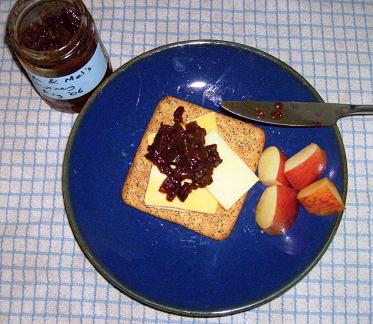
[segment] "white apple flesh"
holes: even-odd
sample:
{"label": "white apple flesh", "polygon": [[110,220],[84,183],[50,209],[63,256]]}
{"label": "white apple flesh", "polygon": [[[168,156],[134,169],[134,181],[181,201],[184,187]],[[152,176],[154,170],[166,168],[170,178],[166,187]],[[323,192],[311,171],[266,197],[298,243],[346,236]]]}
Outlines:
{"label": "white apple flesh", "polygon": [[259,179],[263,184],[267,186],[278,185],[288,185],[288,182],[284,174],[284,170],[286,158],[285,154],[275,146],[270,146],[264,150],[259,161],[258,168],[258,175]]}
{"label": "white apple flesh", "polygon": [[274,185],[265,189],[260,199],[256,208],[256,223],[263,231],[271,235],[277,235],[285,233],[293,224],[297,218],[298,209],[297,192],[293,189],[289,187],[281,185]]}

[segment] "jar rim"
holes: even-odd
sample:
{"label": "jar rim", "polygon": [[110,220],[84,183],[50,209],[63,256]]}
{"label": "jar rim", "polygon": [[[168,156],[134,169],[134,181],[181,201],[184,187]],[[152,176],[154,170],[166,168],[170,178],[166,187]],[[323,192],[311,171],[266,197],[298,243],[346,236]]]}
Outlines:
{"label": "jar rim", "polygon": [[[57,55],[55,54],[59,53],[64,56],[68,55],[70,53],[64,51],[69,48],[73,44],[79,44],[84,30],[82,26],[87,23],[87,18],[86,16],[88,12],[84,4],[81,0],[66,0],[62,1],[58,0],[18,0],[13,7],[10,12],[7,27],[10,38],[10,42],[16,52],[22,51],[22,54],[26,54],[27,56],[34,57],[41,55],[45,57],[52,54]],[[81,14],[81,18],[79,28],[78,30],[68,42],[61,47],[49,50],[35,50],[28,47],[19,42],[18,35],[18,30],[19,18],[23,19],[24,16],[36,5],[42,2],[59,2],[57,3],[65,2],[69,2],[74,4]],[[72,52],[76,46],[73,46],[70,52]]]}

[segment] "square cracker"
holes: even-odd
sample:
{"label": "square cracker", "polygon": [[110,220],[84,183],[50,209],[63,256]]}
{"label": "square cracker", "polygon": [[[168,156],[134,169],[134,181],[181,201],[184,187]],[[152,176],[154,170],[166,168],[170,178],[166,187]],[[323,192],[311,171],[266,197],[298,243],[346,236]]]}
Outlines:
{"label": "square cracker", "polygon": [[[247,195],[247,193],[236,202],[233,207],[228,210],[223,209],[219,204],[215,214],[202,213],[189,211],[164,209],[160,207],[147,206],[144,202],[145,194],[152,164],[145,156],[147,152],[148,140],[149,134],[157,132],[162,122],[169,125],[173,125],[173,114],[177,107],[182,106],[185,108],[183,119],[186,123],[212,111],[189,102],[173,97],[165,97],[158,104],[147,127],[137,151],[122,189],[122,199],[126,204],[151,215],[176,223],[196,232],[216,240],[222,240],[229,236],[238,217]],[[226,116],[216,113],[216,120],[219,133],[229,145],[251,169],[254,173],[256,171],[260,156],[262,152],[265,140],[265,135],[263,130],[248,123]]]}

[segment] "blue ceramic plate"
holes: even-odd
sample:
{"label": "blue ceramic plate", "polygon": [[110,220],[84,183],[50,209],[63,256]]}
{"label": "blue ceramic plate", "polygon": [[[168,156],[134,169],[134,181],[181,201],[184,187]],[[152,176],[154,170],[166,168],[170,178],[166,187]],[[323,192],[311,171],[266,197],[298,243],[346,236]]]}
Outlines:
{"label": "blue ceramic plate", "polygon": [[[105,278],[122,292],[143,303],[168,312],[193,316],[214,316],[230,314],[254,308],[282,294],[305,276],[326,251],[338,227],[342,214],[325,217],[313,217],[301,208],[296,223],[288,233],[282,236],[272,237],[262,233],[255,223],[255,207],[264,188],[259,182],[250,192],[231,236],[222,242],[204,237],[175,224],[150,216],[124,204],[121,199],[121,188],[143,133],[158,101],[165,96],[175,96],[223,113],[218,104],[222,100],[240,100],[321,101],[320,96],[299,74],[277,59],[254,48],[222,41],[189,41],[157,48],[132,60],[120,68],[97,90],[76,120],[66,150],[63,173],[63,191],[68,218],[74,234],[87,258]],[[327,151],[329,162],[325,174],[335,182],[345,200],[347,188],[346,160],[338,127],[316,128],[289,128],[260,125],[266,133],[266,146],[277,145],[289,156],[314,141]]]}

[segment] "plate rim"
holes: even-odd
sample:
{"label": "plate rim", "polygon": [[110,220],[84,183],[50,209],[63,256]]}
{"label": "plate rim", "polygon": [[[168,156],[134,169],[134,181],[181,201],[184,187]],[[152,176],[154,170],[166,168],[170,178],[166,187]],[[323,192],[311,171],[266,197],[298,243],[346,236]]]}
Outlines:
{"label": "plate rim", "polygon": [[[320,102],[324,102],[322,98],[313,86],[298,72],[289,65],[273,55],[254,47],[247,45],[230,41],[210,39],[196,39],[176,42],[153,48],[131,59],[122,65],[117,69],[106,79],[99,85],[90,97],[77,117],[73,125],[69,135],[65,150],[62,168],[62,194],[67,218],[74,237],[83,253],[93,266],[108,282],[122,293],[140,303],[161,311],[181,316],[196,317],[216,317],[230,315],[250,310],[258,307],[270,302],[283,294],[302,280],[317,264],[328,249],[339,227],[344,211],[340,212],[336,215],[336,221],[332,230],[327,240],[321,250],[307,267],[297,276],[284,286],[258,301],[246,305],[230,308],[226,308],[213,311],[202,311],[179,308],[159,303],[144,296],[128,288],[113,276],[107,268],[97,260],[92,252],[89,248],[80,232],[76,222],[74,212],[70,202],[69,183],[68,179],[70,158],[76,134],[85,115],[91,106],[91,104],[108,84],[128,68],[147,57],[162,51],[177,47],[200,45],[221,45],[245,50],[264,57],[287,71],[297,78],[311,93],[316,100]],[[341,134],[337,125],[330,126],[332,127],[338,143],[339,150],[342,156],[342,199],[344,203],[346,202],[348,181],[348,175],[346,153]]]}

